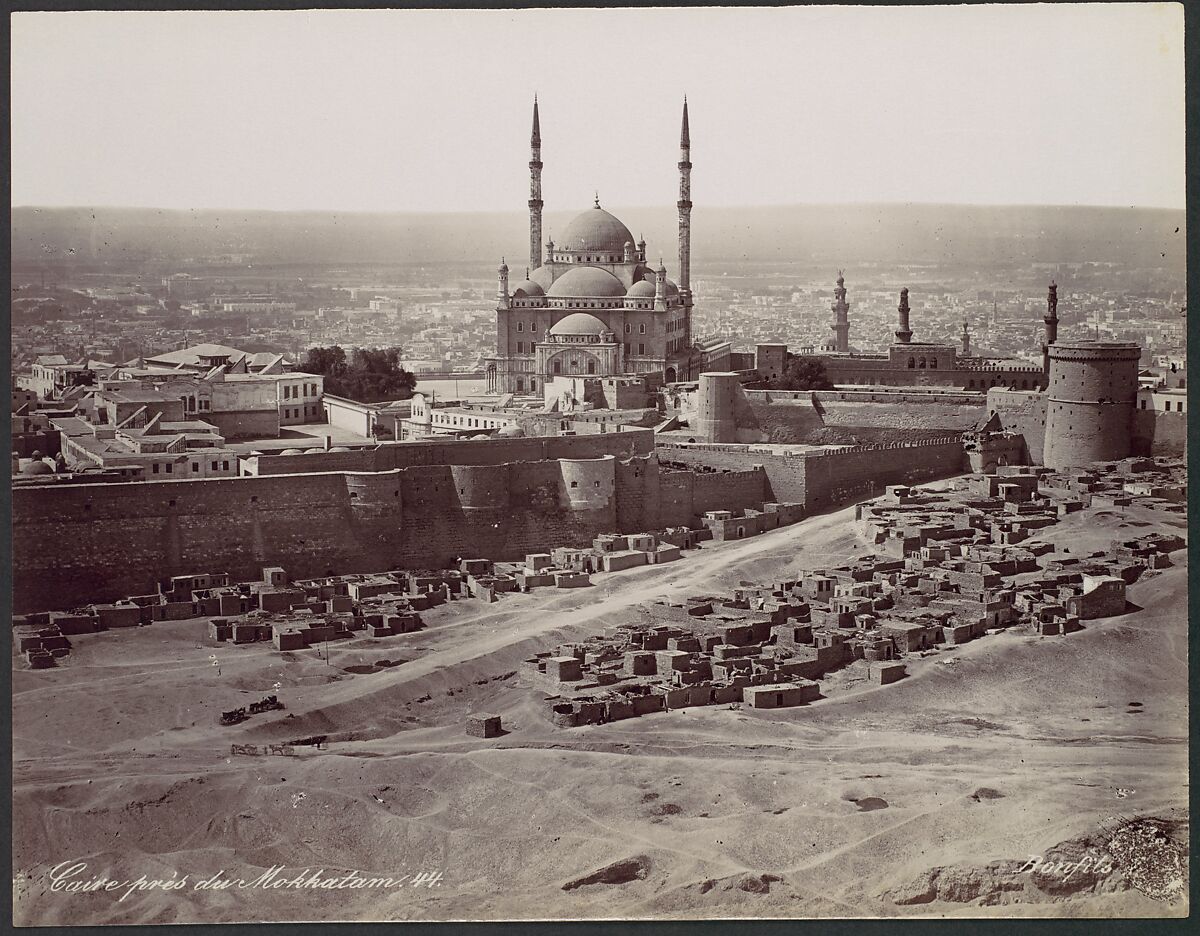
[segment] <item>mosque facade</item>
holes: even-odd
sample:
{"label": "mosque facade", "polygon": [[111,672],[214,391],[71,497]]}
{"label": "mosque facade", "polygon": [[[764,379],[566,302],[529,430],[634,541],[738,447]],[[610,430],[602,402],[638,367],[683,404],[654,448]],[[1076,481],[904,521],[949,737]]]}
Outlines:
{"label": "mosque facade", "polygon": [[690,379],[704,364],[692,346],[690,268],[690,138],[686,100],[683,107],[680,143],[678,217],[678,282],[671,280],[661,257],[652,263],[644,240],[635,238],[623,222],[601,207],[600,199],[571,221],[559,239],[542,242],[541,145],[539,109],[535,98],[531,139],[529,263],[523,280],[513,276],[503,259],[497,271],[497,352],[486,364],[488,392],[541,395],[546,384],[559,376],[653,375],[667,383]]}

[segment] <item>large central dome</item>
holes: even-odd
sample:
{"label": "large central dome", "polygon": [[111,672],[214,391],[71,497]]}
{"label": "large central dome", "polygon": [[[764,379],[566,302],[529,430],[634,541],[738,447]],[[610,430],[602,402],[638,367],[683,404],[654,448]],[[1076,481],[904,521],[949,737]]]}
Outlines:
{"label": "large central dome", "polygon": [[626,243],[633,243],[633,236],[623,222],[597,205],[579,215],[568,225],[562,241],[556,246],[569,251],[600,251],[621,254]]}

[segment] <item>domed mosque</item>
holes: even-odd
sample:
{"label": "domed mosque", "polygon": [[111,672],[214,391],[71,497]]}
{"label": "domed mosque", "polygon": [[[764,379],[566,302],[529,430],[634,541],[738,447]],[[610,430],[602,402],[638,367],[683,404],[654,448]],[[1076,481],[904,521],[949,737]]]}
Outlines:
{"label": "domed mosque", "polygon": [[689,379],[702,368],[693,355],[690,317],[693,303],[690,287],[690,142],[686,99],[683,107],[680,162],[678,284],[670,279],[660,258],[655,266],[648,261],[645,240],[635,238],[624,222],[602,208],[598,193],[592,206],[572,220],[557,242],[551,237],[542,245],[541,144],[538,105],[535,97],[531,141],[530,254],[524,280],[511,285],[508,265],[502,260],[498,270],[496,355],[487,364],[488,391],[497,393],[538,394],[557,376],[656,375],[665,382]]}

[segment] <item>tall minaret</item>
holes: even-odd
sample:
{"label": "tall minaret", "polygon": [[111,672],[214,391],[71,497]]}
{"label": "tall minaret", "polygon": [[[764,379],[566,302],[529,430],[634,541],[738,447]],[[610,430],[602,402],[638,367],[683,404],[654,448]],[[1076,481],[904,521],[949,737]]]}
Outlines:
{"label": "tall minaret", "polygon": [[968,321],[964,319],[962,326],[962,332],[961,336],[962,346],[962,353],[964,357],[971,357],[970,333]]}
{"label": "tall minaret", "polygon": [[835,290],[835,302],[831,308],[836,317],[832,327],[835,332],[834,352],[849,352],[848,335],[849,328],[848,315],[849,306],[846,300],[847,291],[844,286],[844,278],[843,271],[839,270]]}
{"label": "tall minaret", "polygon": [[1042,346],[1043,362],[1043,378],[1048,384],[1049,362],[1049,346],[1055,343],[1057,338],[1058,319],[1057,312],[1057,285],[1053,281],[1049,284],[1047,304],[1047,310],[1044,317],[1044,338]]}
{"label": "tall minaret", "polygon": [[680,159],[677,166],[680,174],[678,208],[679,289],[685,309],[683,342],[686,349],[691,349],[691,331],[690,312],[693,304],[690,286],[690,217],[692,206],[690,184],[690,174],[692,166],[690,159],[690,139],[687,100],[685,95],[683,106],[680,145]]}
{"label": "tall minaret", "polygon": [[906,287],[901,289],[898,310],[898,327],[895,332],[895,336],[898,342],[906,344],[910,342],[913,333],[910,327],[909,316],[910,311],[908,297],[909,289]]}
{"label": "tall minaret", "polygon": [[543,206],[541,182],[541,173],[543,166],[541,159],[541,143],[538,104],[535,94],[532,122],[530,172],[530,197],[528,203],[530,214],[530,268],[535,270],[542,265],[542,210]]}
{"label": "tall minaret", "polygon": [[498,279],[497,302],[498,309],[508,309],[510,305],[509,280],[509,269],[503,257],[497,271]]}

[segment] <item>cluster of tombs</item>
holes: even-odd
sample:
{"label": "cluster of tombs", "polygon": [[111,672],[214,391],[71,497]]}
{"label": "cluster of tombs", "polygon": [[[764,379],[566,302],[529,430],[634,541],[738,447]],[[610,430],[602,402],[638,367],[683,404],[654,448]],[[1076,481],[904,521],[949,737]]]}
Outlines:
{"label": "cluster of tombs", "polygon": [[1040,467],[1000,468],[996,475],[976,475],[954,482],[947,491],[920,491],[902,486],[889,487],[884,498],[858,505],[856,515],[860,530],[873,547],[900,564],[894,582],[865,580],[846,590],[859,597],[910,604],[916,595],[930,595],[926,608],[946,611],[961,607],[985,627],[1003,626],[1019,619],[1045,635],[1078,631],[1081,621],[1118,615],[1126,611],[1125,589],[1147,571],[1170,566],[1169,553],[1186,545],[1182,537],[1156,533],[1112,544],[1086,555],[1072,555],[1036,538],[1037,532],[1084,508],[1142,506],[1178,513],[1187,494],[1175,468],[1149,459],[1132,459],[1059,473]]}
{"label": "cluster of tombs", "polygon": [[[797,580],[738,587],[728,599],[694,598],[682,605],[659,604],[652,622],[624,624],[583,642],[565,645],[527,660],[526,665],[547,687],[551,721],[565,728],[692,706],[738,702],[759,709],[798,705],[820,697],[820,680],[841,669],[857,665],[877,685],[895,682],[906,674],[904,656],[926,654],[1007,629],[1045,636],[1070,634],[1083,628],[1082,621],[1126,613],[1125,585],[1171,564],[1170,553],[1187,545],[1181,537],[1156,532],[1083,556],[1072,556],[1030,536],[1074,510],[1134,498],[1172,511],[1181,501],[1162,492],[1178,490],[1171,470],[1143,460],[1061,475],[1030,467],[961,479],[944,491],[919,491],[903,486],[890,487],[884,497],[858,506],[858,524],[874,547],[880,550],[841,567],[804,571]],[[1125,476],[1138,473],[1155,493],[1131,491]]]}
{"label": "cluster of tombs", "polygon": [[[563,727],[606,722],[657,712],[711,704],[742,703],[755,708],[777,708],[803,704],[820,697],[818,678],[859,658],[869,661],[870,678],[883,685],[904,677],[905,666],[882,633],[871,646],[848,635],[813,626],[810,604],[785,588],[796,583],[784,583],[765,600],[755,588],[739,589],[730,602],[700,597],[683,606],[664,605],[658,615],[680,617],[678,624],[622,624],[599,636],[532,657],[525,663],[532,673],[543,674],[554,690],[547,698],[553,723]],[[561,694],[569,686],[571,695]]]}
{"label": "cluster of tombs", "polygon": [[14,618],[15,637],[31,668],[46,668],[70,652],[69,636],[208,616],[211,640],[241,644],[271,641],[278,650],[297,650],[361,633],[374,638],[410,633],[423,627],[418,612],[452,600],[471,597],[491,602],[506,592],[527,592],[540,587],[573,588],[591,585],[591,575],[675,561],[702,542],[742,538],[799,521],[804,513],[798,504],[765,504],[763,510],[709,511],[701,518],[700,528],[673,527],[657,532],[598,535],[589,547],[558,547],[547,553],[531,553],[521,563],[462,558],[455,569],[358,573],[289,582],[282,567],[265,567],[261,581],[232,583],[228,573],[207,573],[171,576],[159,583],[158,592],[66,611],[42,612]]}
{"label": "cluster of tombs", "polygon": [[378,575],[352,575],[288,582],[285,569],[272,567],[264,569],[261,582],[232,583],[226,572],[173,576],[160,582],[157,593],[65,611],[50,611],[14,618],[15,641],[32,668],[45,668],[70,652],[69,636],[211,616],[207,630],[214,641],[244,644],[270,640],[278,650],[296,650],[359,633],[376,638],[414,632],[423,626],[418,612],[465,594],[465,576],[454,570],[431,572],[404,570]]}

